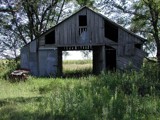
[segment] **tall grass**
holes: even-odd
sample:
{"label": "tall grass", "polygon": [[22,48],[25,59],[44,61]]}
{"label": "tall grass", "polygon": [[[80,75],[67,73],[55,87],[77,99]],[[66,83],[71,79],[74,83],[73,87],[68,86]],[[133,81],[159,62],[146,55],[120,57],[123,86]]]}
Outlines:
{"label": "tall grass", "polygon": [[93,67],[92,62],[92,60],[64,60],[63,63],[63,76],[66,77],[78,77],[90,75],[92,74],[92,65]]}
{"label": "tall grass", "polygon": [[99,76],[95,76],[91,75],[83,77],[75,78],[39,78],[29,77],[28,81],[24,82],[16,83],[10,83],[7,81],[0,79],[0,89],[1,93],[0,98],[0,119],[5,120],[21,120],[19,119],[28,120],[80,120],[156,120],[160,119],[160,70],[156,64],[150,64],[148,63],[139,71],[122,72],[118,71],[114,73],[112,72],[102,72]]}

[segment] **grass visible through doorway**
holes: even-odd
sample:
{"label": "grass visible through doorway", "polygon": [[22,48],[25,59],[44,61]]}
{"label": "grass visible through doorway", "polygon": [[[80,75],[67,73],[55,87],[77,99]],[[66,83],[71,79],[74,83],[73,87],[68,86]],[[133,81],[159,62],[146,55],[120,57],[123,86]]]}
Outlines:
{"label": "grass visible through doorway", "polygon": [[92,60],[64,60],[63,63],[63,71],[64,77],[78,77],[85,76],[91,74],[92,74]]}

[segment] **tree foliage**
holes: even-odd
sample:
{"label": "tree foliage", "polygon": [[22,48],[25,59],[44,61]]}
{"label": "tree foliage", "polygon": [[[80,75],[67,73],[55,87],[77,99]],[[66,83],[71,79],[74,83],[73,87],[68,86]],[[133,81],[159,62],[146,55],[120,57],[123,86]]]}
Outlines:
{"label": "tree foliage", "polygon": [[76,0],[76,1],[82,8],[84,6],[93,7],[93,6],[95,2],[94,0]]}
{"label": "tree foliage", "polygon": [[0,30],[1,38],[1,50],[0,52],[4,54],[5,52],[9,54],[7,55],[11,54],[5,51],[8,50],[8,51],[15,45],[11,44],[12,42],[17,43],[15,49],[20,49],[22,45],[24,45],[38,37],[41,34],[52,26],[58,23],[62,14],[62,13],[64,6],[70,0],[11,0],[1,0],[0,11],[0,22],[1,26]]}
{"label": "tree foliage", "polygon": [[[108,12],[106,13],[115,13],[116,18],[118,18],[119,19],[115,19],[123,25],[128,25],[130,29],[130,30],[143,36],[146,38],[147,38],[147,48],[154,50],[156,49],[157,51],[157,59],[159,62],[160,64],[160,27],[159,29],[160,21],[160,1],[158,0],[121,0],[117,1],[107,0],[102,0],[102,2],[100,4],[101,8],[104,8],[102,9]],[[126,15],[125,17],[123,16]]]}
{"label": "tree foliage", "polygon": [[159,28],[160,22],[160,1],[158,0],[141,0],[134,4],[134,7],[137,13],[138,14],[133,17],[132,22],[131,29],[136,32],[138,32],[138,31],[144,36],[147,38],[148,38],[148,42],[151,42],[156,44],[157,54],[157,56],[156,54],[159,64],[160,62],[160,26]]}

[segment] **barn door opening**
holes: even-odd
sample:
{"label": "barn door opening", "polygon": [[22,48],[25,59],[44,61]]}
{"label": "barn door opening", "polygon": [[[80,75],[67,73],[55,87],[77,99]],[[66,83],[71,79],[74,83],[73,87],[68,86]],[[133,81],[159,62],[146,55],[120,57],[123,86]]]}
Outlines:
{"label": "barn door opening", "polygon": [[[63,59],[62,62],[62,72],[64,77],[78,77],[87,76],[91,74],[92,74],[92,57],[91,59],[92,55],[90,54],[92,54],[90,50],[90,52],[87,50],[74,50],[70,51],[70,50],[68,51],[63,51],[62,54],[63,58],[62,56]],[[69,53],[68,56],[65,56],[64,53],[65,53],[67,52]]]}
{"label": "barn door opening", "polygon": [[58,59],[58,63],[59,75],[65,77],[78,77],[87,76],[91,74],[92,74],[93,67],[92,58],[93,60],[92,49],[89,47],[91,46],[78,46],[74,47],[60,47],[58,48],[59,52],[58,57],[59,55]]}
{"label": "barn door opening", "polygon": [[106,55],[105,54],[106,58],[106,70],[112,70],[112,71],[116,70],[116,49],[113,48],[109,46],[106,46],[106,53],[105,51]]}

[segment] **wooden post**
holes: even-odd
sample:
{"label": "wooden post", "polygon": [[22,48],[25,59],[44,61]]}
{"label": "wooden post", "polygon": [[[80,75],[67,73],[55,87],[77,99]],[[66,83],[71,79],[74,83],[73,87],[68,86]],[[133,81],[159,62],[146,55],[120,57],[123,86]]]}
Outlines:
{"label": "wooden post", "polygon": [[105,71],[106,69],[106,53],[105,46],[102,46],[102,71]]}
{"label": "wooden post", "polygon": [[57,72],[57,76],[61,76],[62,74],[62,68],[63,70],[62,61],[62,49],[60,48],[58,48],[58,61]]}

